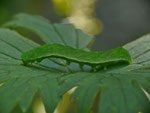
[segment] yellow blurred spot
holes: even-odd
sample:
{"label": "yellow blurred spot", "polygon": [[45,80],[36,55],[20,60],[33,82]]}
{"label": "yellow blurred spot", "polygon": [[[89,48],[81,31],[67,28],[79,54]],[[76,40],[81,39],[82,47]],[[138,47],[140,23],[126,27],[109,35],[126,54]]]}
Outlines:
{"label": "yellow blurred spot", "polygon": [[41,98],[37,98],[39,99],[36,99],[33,105],[33,109],[32,107],[33,110],[33,113],[46,113],[45,108],[43,102]]}
{"label": "yellow blurred spot", "polygon": [[96,0],[52,0],[54,5],[58,12],[67,17],[66,18],[64,21],[64,22],[69,23],[71,23],[76,27],[83,30],[85,32],[89,34],[95,35],[101,33],[103,26],[102,22],[94,16]]}
{"label": "yellow blurred spot", "polygon": [[71,1],[73,0],[52,0],[52,2],[54,5],[57,12],[61,14],[66,16],[70,14],[72,11],[72,2]]}
{"label": "yellow blurred spot", "polygon": [[90,18],[83,15],[79,16],[80,15],[73,15],[69,17],[68,16],[67,20],[70,24],[71,23],[77,28],[81,29],[85,32],[89,34],[95,35],[100,33],[102,30],[102,26],[103,26],[101,21],[100,20],[96,18],[91,18],[90,16]]}
{"label": "yellow blurred spot", "polygon": [[67,93],[63,96],[63,100],[66,100],[59,103],[57,108],[55,112],[53,113],[66,113],[68,108],[71,103],[70,99],[70,95],[71,94]]}
{"label": "yellow blurred spot", "polygon": [[75,89],[76,88],[74,88],[70,90],[65,94],[63,96],[63,101],[58,104],[57,108],[54,113],[66,113],[69,107],[71,106],[72,102],[70,99],[70,97],[72,93]]}
{"label": "yellow blurred spot", "polygon": [[0,85],[0,88],[3,84],[2,82]]}

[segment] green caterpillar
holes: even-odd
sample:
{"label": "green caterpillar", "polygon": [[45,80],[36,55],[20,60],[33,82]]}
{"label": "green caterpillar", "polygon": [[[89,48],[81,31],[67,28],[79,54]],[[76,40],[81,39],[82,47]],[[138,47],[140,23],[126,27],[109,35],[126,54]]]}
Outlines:
{"label": "green caterpillar", "polygon": [[82,50],[78,49],[74,49],[74,48],[57,44],[47,44],[42,46],[26,52],[22,54],[22,60],[25,64],[32,63],[36,61],[40,62],[41,61],[46,58],[50,57],[61,58],[67,60],[67,62],[75,62],[81,64],[79,65],[87,64],[85,65],[96,66],[100,65],[103,66],[107,66],[115,63],[119,63],[124,62],[130,64],[132,62],[129,53],[124,48],[120,47],[104,52],[89,52]]}

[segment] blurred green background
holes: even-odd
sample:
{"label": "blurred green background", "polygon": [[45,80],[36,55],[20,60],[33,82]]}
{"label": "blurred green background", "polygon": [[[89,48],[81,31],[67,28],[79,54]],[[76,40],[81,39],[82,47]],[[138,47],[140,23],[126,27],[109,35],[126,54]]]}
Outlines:
{"label": "blurred green background", "polygon": [[[103,26],[102,27],[100,34],[96,34],[96,40],[93,46],[92,47],[93,50],[97,51],[101,50],[105,50],[119,46],[126,44],[126,43],[135,39],[141,36],[150,32],[150,0],[97,0],[94,12],[94,14],[97,18],[101,20]],[[52,1],[48,0],[0,0],[0,25],[5,22],[11,19],[12,15],[22,12],[33,14],[38,14],[43,16],[47,18],[53,22],[62,22],[65,16],[59,15],[58,16],[58,12],[56,13],[55,9],[52,3]],[[80,7],[78,10],[80,11]],[[95,30],[97,29],[96,27]]]}

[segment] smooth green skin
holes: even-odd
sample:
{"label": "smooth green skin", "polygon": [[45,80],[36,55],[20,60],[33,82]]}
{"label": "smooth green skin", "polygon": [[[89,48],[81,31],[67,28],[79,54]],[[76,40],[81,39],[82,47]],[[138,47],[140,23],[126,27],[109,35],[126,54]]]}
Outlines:
{"label": "smooth green skin", "polygon": [[76,62],[80,64],[81,65],[85,64],[89,65],[93,67],[94,66],[100,65],[104,66],[111,65],[111,64],[124,62],[130,64],[132,62],[129,54],[124,48],[120,47],[104,52],[88,52],[83,50],[77,49],[72,48],[72,47],[60,45],[58,44],[48,44],[41,46],[26,52],[22,55],[22,60],[25,64],[32,63],[36,61],[40,62],[44,59],[50,57],[52,57],[66,59],[68,63],[72,62]]}

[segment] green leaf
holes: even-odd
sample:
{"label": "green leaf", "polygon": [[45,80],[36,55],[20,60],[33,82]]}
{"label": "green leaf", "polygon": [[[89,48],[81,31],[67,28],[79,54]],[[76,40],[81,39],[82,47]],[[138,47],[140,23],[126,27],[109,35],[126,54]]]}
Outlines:
{"label": "green leaf", "polygon": [[78,110],[77,113],[87,113],[88,111],[92,106],[94,100],[99,91],[101,90],[100,96],[100,100],[95,100],[100,102],[99,103],[99,107],[100,109],[96,112],[99,113],[136,113],[140,112],[145,113],[149,113],[150,111],[150,103],[146,95],[143,91],[141,87],[150,87],[150,84],[146,84],[146,83],[150,83],[150,76],[145,76],[145,74],[137,73],[139,72],[133,73],[128,73],[130,72],[124,73],[85,73],[81,72],[83,73],[78,73],[71,75],[73,79],[69,78],[68,79],[64,84],[65,84],[62,88],[66,89],[66,87],[70,87],[71,83],[76,83],[76,79],[75,78],[74,80],[74,76],[85,75],[87,75],[87,77],[80,79],[77,83],[77,84],[72,85],[71,89],[72,88],[76,86],[77,88],[74,93],[73,92],[72,98],[77,100],[77,106]]}
{"label": "green leaf", "polygon": [[124,48],[128,51],[131,56],[133,63],[132,65],[129,65],[122,68],[111,70],[111,71],[115,72],[113,71],[118,71],[116,72],[121,71],[119,72],[126,71],[124,72],[129,71],[136,71],[134,70],[138,71],[136,70],[143,72],[150,72],[150,57],[149,59],[150,51],[150,34],[146,34],[148,35],[143,36],[140,38],[136,40],[125,45]]}
{"label": "green leaf", "polygon": [[35,94],[39,92],[45,104],[46,110],[49,113],[53,113],[60,99],[60,97],[58,93],[58,89],[59,89],[57,80],[56,79],[58,74],[56,73],[49,73],[47,74],[36,76],[35,75],[16,78],[12,78],[14,79],[8,81],[7,84],[6,84],[1,87],[0,88],[0,107],[0,111],[4,113],[8,113],[19,103],[20,106],[23,111],[23,112],[27,111],[31,104],[34,96],[35,96]]}
{"label": "green leaf", "polygon": [[[150,77],[149,52],[149,44],[150,36],[148,35],[134,42],[128,44],[123,47],[131,54],[133,64],[127,65],[115,64],[110,68],[106,70],[102,70],[99,72],[82,72],[86,69],[80,70],[76,63],[72,63],[68,66],[64,60],[59,61],[59,59],[53,58],[45,59],[40,63],[35,63],[25,66],[22,61],[21,56],[24,52],[31,50],[40,46],[40,45],[22,36],[16,32],[11,30],[5,29],[0,29],[0,97],[0,113],[23,112],[33,112],[29,109],[32,107],[32,101],[36,98],[40,96],[42,98],[47,113],[53,113],[58,103],[63,95],[69,90],[76,87],[76,88],[71,97],[73,99],[77,100],[77,113],[83,113],[92,112],[93,109],[93,104],[97,101],[99,108],[93,111],[95,113],[136,113],[140,112],[145,113],[150,113],[150,102],[146,96],[145,92],[150,93]],[[90,36],[85,34],[79,30],[74,29],[73,25],[57,24],[52,24],[47,20],[39,16],[33,16],[25,14],[19,14],[12,21],[7,23],[5,26],[13,28],[22,27],[27,29],[39,35],[41,39],[46,43],[53,44],[59,44],[67,46],[71,46],[73,48],[86,50],[87,45],[92,40]],[[73,54],[69,49],[66,54]],[[117,57],[121,56],[121,59],[123,54],[118,53]],[[89,69],[89,67],[84,66],[83,68]],[[100,99],[95,98],[99,95]],[[40,55],[44,55],[41,52]],[[131,61],[128,58],[127,61]],[[71,58],[75,56],[71,56]]]}
{"label": "green leaf", "polygon": [[102,90],[101,98],[100,102],[99,107],[101,106],[101,108],[99,112],[101,113],[105,112],[110,113],[114,112],[115,113],[139,113],[137,112],[148,113],[150,110],[149,108],[150,104],[150,103],[148,99],[145,94],[140,87],[140,85],[133,79],[136,79],[126,75],[124,76],[117,76],[115,75],[103,80],[104,86]]}
{"label": "green leaf", "polygon": [[[60,100],[62,95],[60,95],[58,78],[66,72],[67,67],[61,63],[56,59],[47,59],[43,60],[40,64],[35,64],[28,66],[24,66],[21,60],[21,56],[24,52],[34,48],[40,46],[40,45],[32,41],[27,38],[22,36],[16,32],[11,30],[5,29],[0,29],[0,83],[3,84],[0,88],[0,112],[9,113],[14,110],[18,105],[23,112],[27,112],[31,106],[33,99],[38,94],[42,97],[47,113],[53,113],[57,105]],[[19,14],[17,17],[24,20],[17,20],[17,24],[24,22],[24,28],[28,29],[34,32],[40,36],[45,42],[62,44],[65,45],[65,44],[62,40],[62,36],[65,31],[70,31],[68,35],[65,40],[67,45],[69,44],[75,48],[85,48],[92,38],[88,35],[85,34],[79,30],[77,30],[71,25],[58,25],[60,24],[55,25],[57,29],[46,19],[39,16],[33,16],[25,14]],[[82,40],[84,44],[79,44],[78,40]],[[64,32],[60,31],[60,28],[64,30]],[[19,112],[18,110],[14,112]],[[80,37],[80,39],[77,38]]]}
{"label": "green leaf", "polygon": [[[70,46],[74,48],[82,49],[86,49],[88,45],[93,39],[94,38],[90,35],[85,34],[85,33],[78,29],[74,29],[76,28],[72,25],[70,24],[52,24],[46,19],[40,16],[36,15],[31,15],[22,13],[20,14],[16,14],[18,15],[14,16],[13,20],[3,25],[4,27],[15,28],[23,28],[29,30],[39,36],[41,40],[45,43],[54,44],[60,44]],[[52,61],[50,61],[46,59],[47,60],[42,60],[44,61],[40,64],[48,67],[50,66],[54,66],[52,67],[66,72],[77,71],[81,70],[79,66],[73,63],[69,66],[64,61],[57,59],[52,59]],[[61,65],[56,65],[59,64]]]}
{"label": "green leaf", "polygon": [[83,80],[83,81],[78,84],[78,88],[75,91],[72,96],[72,99],[77,99],[77,101],[78,113],[88,113],[88,112],[92,106],[93,101],[94,103],[94,98],[95,98],[100,89],[101,84],[99,84],[99,78],[103,79],[102,78],[105,76],[101,75],[103,76],[98,76],[100,75],[95,73],[94,76],[91,76],[91,74],[85,73],[86,74],[89,76],[84,79]]}
{"label": "green leaf", "polygon": [[[130,64],[132,62],[130,56],[127,51],[123,48],[120,47],[115,49],[110,50],[106,52],[96,52],[98,53],[93,52],[89,52],[77,49],[76,49],[66,46],[55,44],[46,44],[46,45],[39,47],[24,53],[22,56],[22,59],[24,63],[31,63],[35,61],[39,62],[43,60],[45,58],[52,57],[57,58],[61,58],[65,59],[70,62],[76,62],[80,64],[80,65],[85,64],[93,66],[99,65],[104,66],[111,65],[115,63],[119,63],[124,62]],[[77,54],[74,54],[75,53]]]}
{"label": "green leaf", "polygon": [[[73,94],[72,97],[77,100],[77,104],[78,112],[76,113],[87,113],[88,111],[91,107],[95,98],[95,96],[99,90],[101,90],[100,98],[99,103],[99,108],[98,110],[94,110],[94,113],[106,113],[139,113],[137,112],[145,113],[149,113],[150,111],[150,102],[143,89],[149,94],[150,94],[150,66],[147,61],[143,64],[144,63],[138,63],[140,64],[133,62],[135,63],[127,66],[121,67],[113,66],[115,67],[102,73],[78,73],[74,74],[68,78],[65,79],[67,79],[61,89],[65,89],[69,88],[68,90],[74,87],[78,87],[77,88]],[[150,35],[147,35],[135,41],[124,46],[129,52],[134,60],[135,60],[134,56],[138,54],[137,51],[139,52],[140,57],[147,58],[149,58],[147,52],[148,54],[150,50],[149,46],[145,46],[149,43],[148,40],[150,40]],[[80,79],[74,79],[74,76],[79,76],[82,75],[87,75],[87,77],[80,78],[78,77]],[[130,49],[130,47],[132,47],[135,49]],[[149,49],[144,49],[146,47]],[[140,62],[141,62],[139,58],[138,60]],[[95,95],[94,94],[95,91]]]}
{"label": "green leaf", "polygon": [[[51,69],[47,69],[39,65],[33,66],[23,66],[20,55],[25,51],[37,46],[39,45],[23,37],[17,33],[13,31],[6,29],[0,29],[0,79],[0,83],[4,83],[3,84],[0,88],[0,112],[5,113],[9,113],[19,104],[23,112],[26,112],[31,105],[33,99],[35,95],[35,94],[39,93],[43,100],[45,104],[46,109],[48,113],[53,113],[60,99],[59,90],[58,92],[59,87],[58,84],[57,79],[62,73],[58,71]],[[47,99],[51,101],[48,101],[47,103]],[[48,96],[45,95],[47,94]]]}
{"label": "green leaf", "polygon": [[46,43],[53,44],[60,44],[73,47],[73,48],[77,48],[82,49],[86,48],[88,44],[89,44],[92,39],[92,36],[86,34],[81,31],[82,30],[76,29],[72,26],[74,25],[68,24],[52,24],[46,19],[40,16],[34,15],[23,14],[19,14],[15,16],[13,20],[9,22],[4,25],[6,27],[16,28],[19,27],[27,29],[31,31],[40,36],[41,40],[42,40]]}
{"label": "green leaf", "polygon": [[126,45],[123,47],[126,48],[128,50],[132,57],[134,63],[136,64],[140,64],[149,65],[150,63],[150,57],[149,59],[150,51],[150,34],[148,34],[138,39],[137,40]]}

